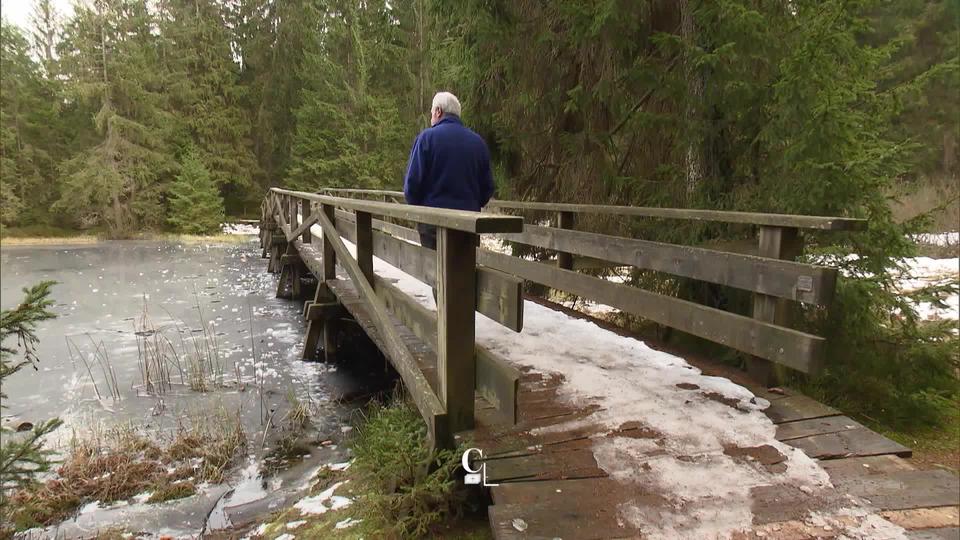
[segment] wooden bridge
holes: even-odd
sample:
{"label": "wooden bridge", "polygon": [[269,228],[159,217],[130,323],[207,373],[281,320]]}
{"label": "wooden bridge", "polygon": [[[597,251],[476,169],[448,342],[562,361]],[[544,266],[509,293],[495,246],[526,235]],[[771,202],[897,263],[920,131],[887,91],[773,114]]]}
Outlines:
{"label": "wooden bridge", "polygon": [[[867,225],[862,219],[599,205],[493,201],[483,213],[408,206],[395,191],[329,189],[314,194],[273,188],[262,205],[261,244],[271,272],[280,273],[277,296],[305,300],[304,359],[336,356],[338,328],[345,316],[357,322],[399,373],[436,446],[466,444],[481,450],[492,497],[489,518],[496,538],[554,538],[709,537],[725,527],[738,538],[895,537],[901,525],[910,538],[958,538],[958,481],[952,472],[915,470],[905,459],[912,451],[873,432],[838,411],[788,389],[772,386],[783,368],[814,374],[826,364],[824,338],[791,328],[790,316],[798,304],[828,310],[836,285],[837,269],[799,262],[804,231],[859,231]],[[523,296],[525,281],[583,297],[746,354],[747,374],[687,353],[686,362],[658,351],[644,352],[648,365],[624,358],[643,345],[621,331],[547,301]],[[744,224],[758,229],[756,255],[577,231],[574,226],[581,213]],[[582,260],[638,268],[752,292],[752,317],[579,273]],[[556,263],[529,260],[481,247],[481,234],[556,252]],[[593,333],[602,332],[601,341],[626,349],[594,360],[576,355]],[[436,251],[422,246],[412,224],[434,225],[438,230]],[[531,225],[515,214],[528,210],[554,215],[553,226]],[[733,480],[709,476],[742,470]],[[553,348],[539,353],[536,345],[546,339]],[[630,393],[638,385],[657,396]],[[725,433],[718,418],[738,427]]]}

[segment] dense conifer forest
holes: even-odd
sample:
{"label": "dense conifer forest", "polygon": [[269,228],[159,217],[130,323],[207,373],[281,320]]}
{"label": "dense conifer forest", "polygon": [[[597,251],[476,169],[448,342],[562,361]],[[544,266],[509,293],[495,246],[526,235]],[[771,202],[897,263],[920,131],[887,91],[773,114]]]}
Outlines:
{"label": "dense conifer forest", "polygon": [[[960,172],[958,133],[958,3],[952,0],[644,1],[436,0],[84,0],[66,15],[50,0],[36,0],[30,28],[2,23],[1,220],[5,228],[43,226],[93,231],[120,239],[148,229],[201,233],[217,229],[223,215],[256,217],[265,188],[280,185],[309,191],[323,186],[397,189],[401,185],[409,144],[428,125],[430,100],[436,90],[452,90],[463,102],[465,122],[486,138],[493,153],[499,198],[720,209],[862,217],[871,220],[867,232],[808,238],[808,256],[835,256],[845,274],[834,310],[804,312],[803,323],[831,339],[830,370],[807,389],[902,430],[941,424],[957,403],[956,344],[950,325],[921,324],[893,283],[897,262],[916,253],[908,235],[925,227],[927,215],[895,220],[890,197],[931,183],[950,186]],[[611,220],[585,220],[580,227],[697,245],[746,238],[750,231],[728,226]],[[731,291],[701,290],[688,282],[635,271],[633,282],[681,296],[707,295],[735,311],[749,300]]]}

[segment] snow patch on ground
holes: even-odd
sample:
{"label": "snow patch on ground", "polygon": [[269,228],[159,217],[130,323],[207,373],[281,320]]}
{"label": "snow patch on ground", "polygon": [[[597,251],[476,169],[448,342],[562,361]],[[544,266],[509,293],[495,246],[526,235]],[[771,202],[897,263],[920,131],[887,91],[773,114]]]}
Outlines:
{"label": "snow patch on ground", "polygon": [[[948,284],[960,280],[960,257],[948,258],[915,257],[903,259],[899,261],[902,271],[895,276],[895,287],[903,294],[911,293],[926,287]],[[941,307],[929,302],[916,302],[914,306],[920,318],[928,321],[943,320],[960,320],[960,294],[955,293],[945,296],[944,301],[945,307]],[[831,256],[820,256],[811,258],[810,262],[828,266],[836,266],[845,261],[856,260],[857,255],[848,255],[843,257]],[[841,273],[850,274],[845,269],[841,268]]]}
{"label": "snow patch on ground", "polygon": [[316,496],[305,497],[293,505],[304,514],[322,514],[328,511],[338,510],[350,506],[352,499],[346,497],[334,495],[335,490],[350,480],[346,480],[334,484]]}
{"label": "snow patch on ground", "polygon": [[953,231],[955,232],[932,233],[923,233],[914,235],[910,238],[915,242],[919,244],[941,246],[941,247],[956,246],[960,246],[960,232]]}
{"label": "snow patch on ground", "polygon": [[361,522],[363,520],[351,518],[347,518],[343,520],[336,523],[335,529],[346,529],[351,527]]}
{"label": "snow patch on ground", "polygon": [[[960,280],[960,258],[935,259],[927,257],[917,257],[903,260],[905,271],[898,281],[898,287],[901,292],[908,293],[927,287],[939,285],[944,285]],[[960,316],[960,294],[955,293],[947,296],[944,300],[946,307],[939,307],[930,302],[919,302],[914,305],[919,317],[924,320],[958,320]]]}
{"label": "snow patch on ground", "polygon": [[222,233],[230,235],[255,235],[259,234],[259,227],[258,225],[243,223],[224,223],[222,226]]}

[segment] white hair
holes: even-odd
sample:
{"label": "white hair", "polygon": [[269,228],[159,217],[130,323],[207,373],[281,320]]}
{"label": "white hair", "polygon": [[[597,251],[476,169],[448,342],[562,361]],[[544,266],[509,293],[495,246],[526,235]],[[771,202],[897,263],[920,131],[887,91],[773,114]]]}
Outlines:
{"label": "white hair", "polygon": [[449,113],[457,116],[461,116],[461,105],[457,97],[453,94],[449,92],[438,92],[434,97],[432,103],[431,112],[438,108],[444,113]]}

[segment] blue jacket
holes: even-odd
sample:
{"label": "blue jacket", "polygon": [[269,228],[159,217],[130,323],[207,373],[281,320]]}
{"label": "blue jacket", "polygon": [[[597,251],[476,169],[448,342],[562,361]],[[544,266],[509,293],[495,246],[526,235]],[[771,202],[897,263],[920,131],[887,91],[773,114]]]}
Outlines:
{"label": "blue jacket", "polygon": [[411,150],[404,185],[405,198],[409,204],[433,207],[478,211],[492,198],[494,188],[489,151],[485,142],[478,134],[463,125],[458,116],[446,115],[434,126],[424,130],[418,135]]}

